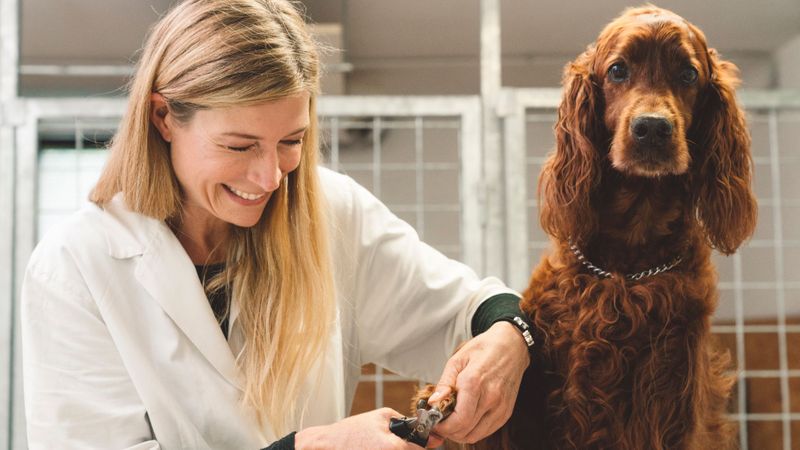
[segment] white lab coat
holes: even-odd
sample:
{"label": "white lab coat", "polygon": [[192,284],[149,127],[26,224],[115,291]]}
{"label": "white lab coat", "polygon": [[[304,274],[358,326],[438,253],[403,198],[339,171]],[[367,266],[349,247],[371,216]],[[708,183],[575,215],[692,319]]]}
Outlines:
{"label": "white lab coat", "polygon": [[[237,304],[233,304],[228,342],[220,331],[192,263],[176,237],[163,222],[129,211],[119,195],[103,210],[93,205],[85,208],[46,235],[30,258],[22,293],[23,370],[29,444],[31,449],[260,449],[278,438],[268,424],[258,427],[251,413],[241,407],[242,380],[234,362],[241,347],[241,331],[236,320]],[[471,335],[470,322],[475,309],[486,298],[509,290],[494,278],[479,280],[472,270],[421,243],[413,229],[390,213],[374,196],[347,177],[322,168],[319,175],[330,207],[331,242],[338,311],[326,358],[309,377],[302,395],[313,400],[305,418],[294,421],[294,429],[335,422],[347,416],[362,364],[374,362],[402,374],[435,381],[457,345]]]}

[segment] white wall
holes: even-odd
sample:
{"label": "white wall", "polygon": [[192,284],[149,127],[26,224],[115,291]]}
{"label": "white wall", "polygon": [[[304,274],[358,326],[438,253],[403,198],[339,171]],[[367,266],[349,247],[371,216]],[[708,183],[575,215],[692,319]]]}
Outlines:
{"label": "white wall", "polygon": [[775,53],[775,59],[777,71],[777,87],[788,89],[800,89],[800,33],[793,38],[778,48]]}

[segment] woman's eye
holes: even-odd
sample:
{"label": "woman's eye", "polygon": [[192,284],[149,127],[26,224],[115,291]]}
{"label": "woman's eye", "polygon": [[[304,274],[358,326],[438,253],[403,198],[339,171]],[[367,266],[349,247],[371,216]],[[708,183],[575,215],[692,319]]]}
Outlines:
{"label": "woman's eye", "polygon": [[288,146],[297,146],[302,144],[303,140],[301,139],[297,139],[295,140],[287,140],[281,141],[282,144]]}
{"label": "woman's eye", "polygon": [[696,82],[698,78],[698,74],[697,70],[693,67],[688,67],[681,71],[680,76],[680,80],[685,84],[690,85]]}
{"label": "woman's eye", "polygon": [[248,150],[252,148],[255,144],[251,144],[251,145],[240,147],[230,146],[226,146],[227,149],[238,152],[243,152]]}
{"label": "woman's eye", "polygon": [[612,82],[619,83],[626,81],[629,77],[629,72],[627,68],[624,63],[615,63],[609,68],[608,73],[608,77]]}

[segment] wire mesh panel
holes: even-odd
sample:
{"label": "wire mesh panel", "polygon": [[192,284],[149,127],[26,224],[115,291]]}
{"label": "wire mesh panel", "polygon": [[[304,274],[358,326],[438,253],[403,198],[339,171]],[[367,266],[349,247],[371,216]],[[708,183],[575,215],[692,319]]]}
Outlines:
{"label": "wire mesh panel", "polygon": [[456,118],[433,118],[423,117],[401,118],[369,118],[333,117],[323,121],[323,149],[326,165],[350,176],[377,196],[399,217],[415,227],[421,238],[451,258],[461,259],[460,231],[460,216],[461,212],[459,139],[460,121]]}
{"label": "wire mesh panel", "polygon": [[[800,230],[800,123],[800,109],[753,109],[748,112],[748,121],[753,139],[754,187],[759,202],[759,221],[753,237],[734,256],[726,257],[715,252],[712,258],[718,270],[720,298],[712,329],[722,346],[730,350],[738,380],[729,409],[731,420],[738,422],[741,449],[784,450],[800,448]],[[525,207],[527,213],[526,228],[528,254],[526,272],[538,263],[542,251],[550,245],[540,226],[535,192],[542,164],[555,145],[553,128],[556,118],[552,108],[525,108],[524,121],[525,143],[524,166],[527,173]],[[513,268],[519,273],[509,275],[520,280],[522,269]]]}

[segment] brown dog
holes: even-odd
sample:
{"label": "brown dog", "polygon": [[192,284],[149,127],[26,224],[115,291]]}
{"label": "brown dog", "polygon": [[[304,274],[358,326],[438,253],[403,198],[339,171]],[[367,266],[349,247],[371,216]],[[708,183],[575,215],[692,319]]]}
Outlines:
{"label": "brown dog", "polygon": [[565,68],[563,96],[556,125],[557,147],[542,171],[539,188],[542,226],[554,242],[534,272],[521,304],[539,335],[538,353],[524,379],[513,416],[501,431],[473,448],[487,449],[671,449],[732,449],[734,426],[723,417],[734,377],[726,375],[730,359],[711,348],[710,320],[717,304],[716,275],[710,259],[712,247],[729,255],[752,233],[756,222],[756,204],[751,189],[750,141],[742,113],[733,96],[737,82],[735,65],[721,60],[698,28],[671,12],[651,6],[627,10],[603,30],[596,42]]}

